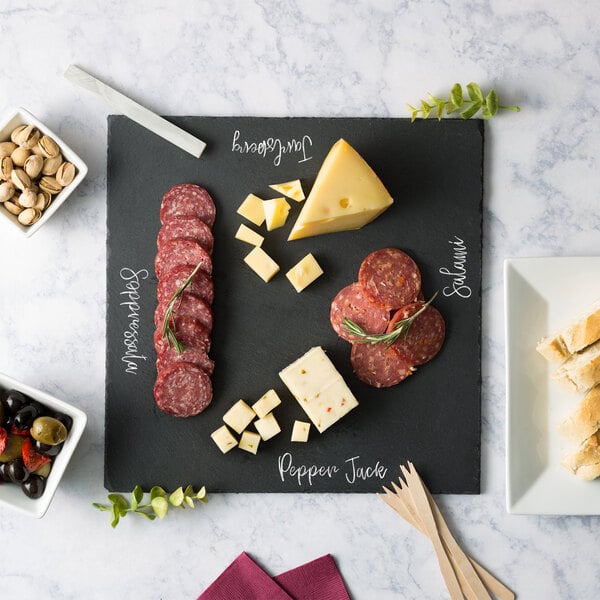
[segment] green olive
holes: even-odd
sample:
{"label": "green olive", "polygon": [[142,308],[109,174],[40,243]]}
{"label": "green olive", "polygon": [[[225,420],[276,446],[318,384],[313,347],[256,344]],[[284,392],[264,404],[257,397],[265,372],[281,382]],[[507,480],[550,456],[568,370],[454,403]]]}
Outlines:
{"label": "green olive", "polygon": [[9,433],[8,436],[6,445],[3,452],[0,455],[0,462],[8,462],[12,460],[21,456],[21,447],[25,438],[24,437]]}
{"label": "green olive", "polygon": [[47,416],[43,416],[35,419],[32,424],[30,431],[30,435],[36,440],[42,443],[50,445],[56,445],[63,442],[67,436],[67,430],[64,424],[57,419]]}

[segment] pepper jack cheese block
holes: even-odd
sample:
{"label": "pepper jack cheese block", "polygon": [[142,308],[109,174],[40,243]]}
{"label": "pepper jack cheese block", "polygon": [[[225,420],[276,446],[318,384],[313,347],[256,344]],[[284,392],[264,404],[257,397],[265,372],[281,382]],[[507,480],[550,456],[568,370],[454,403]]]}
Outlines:
{"label": "pepper jack cheese block", "polygon": [[223,454],[228,452],[239,444],[236,439],[230,432],[226,425],[223,425],[212,433],[211,437],[215,443],[219,448]]}
{"label": "pepper jack cheese block", "polygon": [[309,195],[287,240],[293,240],[322,234],[361,228],[376,218],[392,204],[393,200],[386,188],[368,164],[344,139],[340,139],[333,146],[324,161]]}
{"label": "pepper jack cheese block", "polygon": [[324,272],[312,254],[310,252],[286,273],[287,278],[298,293],[305,289],[309,285],[317,279]]}
{"label": "pepper jack cheese block", "polygon": [[240,399],[227,411],[223,417],[223,421],[233,429],[236,433],[240,434],[255,417],[257,415],[247,403]]}
{"label": "pepper jack cheese block", "polygon": [[262,199],[252,194],[248,194],[248,195],[236,211],[239,214],[253,223],[257,226],[261,226],[265,219]]}
{"label": "pepper jack cheese block", "polygon": [[253,423],[256,429],[260,435],[263,441],[267,441],[282,431],[275,417],[271,412],[265,416],[257,420]]}
{"label": "pepper jack cheese block", "polygon": [[266,282],[270,281],[274,275],[278,273],[280,269],[278,264],[260,247],[256,246],[244,259],[245,263],[258,275]]}
{"label": "pepper jack cheese block", "polygon": [[291,438],[291,442],[307,442],[309,437],[310,423],[296,420],[294,423]]}
{"label": "pepper jack cheese block", "polygon": [[285,224],[291,207],[287,201],[283,198],[276,198],[276,199],[263,200],[263,209],[266,227],[268,231],[281,227]]}
{"label": "pepper jack cheese block", "polygon": [[299,178],[296,180],[282,183],[278,184],[273,184],[269,185],[270,188],[298,202],[304,201],[305,197]]}
{"label": "pepper jack cheese block", "polygon": [[241,449],[256,455],[258,449],[261,438],[259,434],[247,430],[242,433],[238,447]]}
{"label": "pepper jack cheese block", "polygon": [[260,420],[269,413],[275,408],[281,404],[281,400],[277,394],[274,389],[270,389],[256,402],[252,406],[252,408]]}
{"label": "pepper jack cheese block", "polygon": [[264,237],[243,224],[240,225],[235,235],[235,238],[241,241],[243,241],[254,246],[261,246],[264,240]]}
{"label": "pepper jack cheese block", "polygon": [[335,367],[326,355],[321,347],[314,347],[305,354],[280,372],[279,376],[283,381],[320,433],[324,431],[357,406],[358,402]]}

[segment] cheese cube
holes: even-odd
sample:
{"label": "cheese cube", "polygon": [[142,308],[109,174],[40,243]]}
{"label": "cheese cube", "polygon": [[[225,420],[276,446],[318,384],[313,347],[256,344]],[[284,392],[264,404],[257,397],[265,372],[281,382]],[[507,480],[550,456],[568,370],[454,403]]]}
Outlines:
{"label": "cheese cube", "polygon": [[270,389],[256,402],[251,407],[259,418],[263,418],[276,407],[281,404],[281,400],[277,394],[274,389]]}
{"label": "cheese cube", "polygon": [[223,425],[212,433],[211,437],[215,443],[219,448],[223,454],[229,452],[230,450],[238,445],[238,443],[236,439],[231,433],[226,425]]}
{"label": "cheese cube", "polygon": [[259,434],[246,430],[242,434],[238,447],[241,449],[256,455],[258,449],[261,438]]}
{"label": "cheese cube", "polygon": [[233,429],[236,433],[240,434],[255,417],[255,413],[249,405],[245,401],[240,399],[227,411],[223,417],[223,421]]}
{"label": "cheese cube", "polygon": [[309,253],[287,272],[286,276],[298,293],[304,289],[319,277],[324,272],[312,254]]}
{"label": "cheese cube", "polygon": [[296,420],[294,423],[291,438],[291,442],[307,442],[309,437],[310,423]]}
{"label": "cheese cube", "polygon": [[309,195],[290,233],[288,240],[293,240],[321,234],[360,228],[373,220],[393,204],[393,199],[379,178],[363,158],[345,140],[340,139],[333,146],[324,161]]}
{"label": "cheese cube", "polygon": [[254,425],[256,429],[259,433],[263,441],[267,441],[279,433],[280,433],[281,429],[276,419],[272,413],[270,413],[265,416],[255,421]]}
{"label": "cheese cube", "polygon": [[300,180],[298,179],[295,180],[278,184],[273,184],[269,185],[270,188],[298,202],[304,201],[305,197]]}
{"label": "cheese cube", "polygon": [[268,231],[281,227],[285,224],[291,207],[287,201],[283,198],[276,198],[263,201],[263,207],[265,218],[265,223]]}
{"label": "cheese cube", "polygon": [[254,246],[261,246],[264,240],[264,237],[243,224],[240,225],[234,237],[239,240],[250,244]]}
{"label": "cheese cube", "polygon": [[244,259],[244,262],[258,275],[266,282],[270,281],[274,275],[278,273],[280,269],[279,265],[260,247],[256,246]]}
{"label": "cheese cube", "polygon": [[357,406],[358,402],[339,373],[326,355],[321,347],[314,347],[278,374],[320,433],[324,431]]}
{"label": "cheese cube", "polygon": [[262,199],[252,194],[248,194],[248,195],[237,210],[237,213],[244,217],[259,227],[264,222],[265,218]]}

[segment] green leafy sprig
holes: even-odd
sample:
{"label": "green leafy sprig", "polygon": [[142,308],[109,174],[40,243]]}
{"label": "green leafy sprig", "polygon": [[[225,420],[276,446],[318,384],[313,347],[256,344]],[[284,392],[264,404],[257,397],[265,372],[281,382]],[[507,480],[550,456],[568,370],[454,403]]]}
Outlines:
{"label": "green leafy sprig", "polygon": [[419,108],[406,104],[411,113],[411,123],[419,117],[427,119],[433,111],[437,116],[437,120],[441,120],[445,111],[447,116],[461,109],[460,116],[464,119],[469,119],[476,115],[480,110],[484,119],[489,119],[494,116],[502,109],[520,112],[520,108],[516,106],[501,105],[495,90],[491,89],[485,96],[477,83],[471,82],[466,86],[468,98],[463,97],[463,90],[460,83],[455,83],[452,88],[448,99],[440,98],[427,94],[428,101],[422,100]]}
{"label": "green leafy sprig", "polygon": [[144,492],[140,486],[135,486],[132,492],[130,502],[122,494],[114,493],[108,494],[109,505],[98,503],[93,503],[94,507],[103,512],[111,512],[111,525],[114,529],[121,519],[129,513],[135,513],[149,520],[153,520],[157,517],[163,519],[168,512],[170,507],[188,508],[195,508],[195,501],[207,502],[205,486],[196,492],[190,484],[184,490],[181,486],[169,495],[161,486],[153,486],[149,493],[149,500],[144,504]]}
{"label": "green leafy sprig", "polygon": [[343,318],[343,324],[347,332],[357,338],[354,342],[375,344],[378,343],[384,343],[389,346],[401,336],[406,338],[415,319],[424,312],[427,307],[433,302],[438,292],[436,291],[430,299],[417,311],[411,316],[396,323],[392,331],[380,334],[372,334],[367,332],[355,322],[347,318]]}
{"label": "green leafy sprig", "polygon": [[189,276],[170,298],[164,316],[162,327],[162,337],[167,340],[169,347],[174,347],[179,355],[184,351],[185,347],[177,338],[177,334],[175,321],[173,313],[176,309],[176,304],[181,302],[183,292],[191,283],[194,277],[202,265],[201,261],[193,270]]}

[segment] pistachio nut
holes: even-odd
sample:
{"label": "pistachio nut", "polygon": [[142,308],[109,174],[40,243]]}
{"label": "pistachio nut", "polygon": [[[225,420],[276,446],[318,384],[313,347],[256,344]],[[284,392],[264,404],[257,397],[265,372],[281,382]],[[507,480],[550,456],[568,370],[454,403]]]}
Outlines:
{"label": "pistachio nut", "polygon": [[9,200],[13,197],[15,192],[15,188],[12,182],[8,181],[0,184],[0,203],[3,203]]}
{"label": "pistachio nut", "polygon": [[22,167],[25,163],[30,154],[30,150],[19,146],[15,149],[11,155],[11,158],[14,166]]}
{"label": "pistachio nut", "polygon": [[22,211],[23,209],[17,204],[11,201],[5,201],[3,205],[11,214],[15,215],[19,215]]}
{"label": "pistachio nut", "polygon": [[38,142],[31,150],[33,154],[41,156],[44,158],[46,158],[45,157],[41,148],[40,149],[39,140]]}
{"label": "pistachio nut", "polygon": [[45,158],[42,169],[42,175],[55,175],[59,166],[63,163],[63,158],[60,153],[56,157]]}
{"label": "pistachio nut", "polygon": [[47,192],[52,195],[56,195],[61,191],[62,187],[56,179],[55,177],[47,176],[43,176],[39,182],[39,186],[42,191]]}
{"label": "pistachio nut", "polygon": [[16,134],[13,141],[23,148],[30,149],[34,147],[40,139],[40,134],[39,130],[32,125],[28,125],[23,129]]}
{"label": "pistachio nut", "polygon": [[60,185],[64,187],[70,184],[73,180],[75,176],[76,172],[75,166],[69,162],[63,162],[59,167],[55,175],[56,179]]}
{"label": "pistachio nut", "polygon": [[23,166],[26,173],[33,179],[37,178],[40,174],[42,170],[44,159],[42,156],[31,154],[26,160]]}
{"label": "pistachio nut", "polygon": [[10,180],[11,174],[13,170],[13,163],[11,158],[8,156],[0,159],[0,178],[6,181]]}
{"label": "pistachio nut", "polygon": [[0,159],[11,155],[13,151],[17,148],[17,145],[13,142],[10,141],[0,142]]}
{"label": "pistachio nut", "polygon": [[41,151],[44,156],[50,158],[59,155],[60,149],[55,141],[50,137],[44,134],[39,141],[39,147]]}
{"label": "pistachio nut", "polygon": [[27,126],[28,125],[20,125],[11,132],[11,136],[10,136],[12,143],[13,141],[16,145],[20,145],[19,144],[17,140],[18,137],[21,133]]}
{"label": "pistachio nut", "polygon": [[35,203],[34,208],[42,211],[46,209],[50,205],[51,201],[51,196],[48,192],[40,191],[37,194],[36,205]]}
{"label": "pistachio nut", "polygon": [[19,222],[24,225],[31,225],[41,217],[41,211],[37,210],[33,208],[27,208],[21,212],[17,217]]}
{"label": "pistachio nut", "polygon": [[19,168],[16,168],[11,171],[10,178],[15,187],[22,191],[31,186],[31,179],[23,169]]}
{"label": "pistachio nut", "polygon": [[19,199],[18,203],[24,208],[30,208],[34,207],[37,201],[37,193],[31,188],[26,188],[22,193]]}

